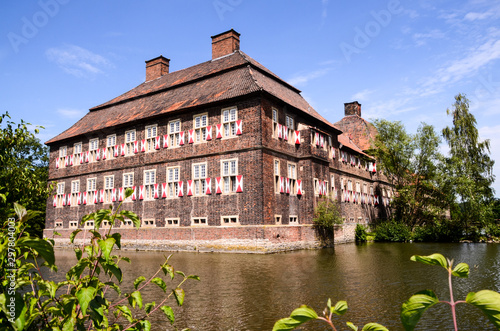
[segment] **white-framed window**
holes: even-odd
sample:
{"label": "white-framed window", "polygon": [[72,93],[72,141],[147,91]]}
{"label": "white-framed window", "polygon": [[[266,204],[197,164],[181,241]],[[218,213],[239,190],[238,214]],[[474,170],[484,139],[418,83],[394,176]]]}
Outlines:
{"label": "white-framed window", "polygon": [[154,125],[146,126],[145,129],[146,147],[146,151],[148,152],[155,151],[155,139],[157,136],[157,126],[155,123]]}
{"label": "white-framed window", "polygon": [[178,119],[176,120],[170,121],[168,125],[168,132],[170,140],[170,146],[175,147],[179,146],[181,127],[181,121],[182,120]]}
{"label": "white-framed window", "polygon": [[78,222],[76,221],[69,221],[69,228],[78,228]]}
{"label": "white-framed window", "polygon": [[275,224],[282,224],[282,216],[280,215],[276,215],[274,216]]}
{"label": "white-framed window", "polygon": [[116,134],[111,134],[113,135],[108,135],[106,139],[106,159],[109,159],[114,158],[115,149],[116,143]]}
{"label": "white-framed window", "polygon": [[99,138],[89,139],[89,162],[95,162],[96,160],[97,150],[99,147]]}
{"label": "white-framed window", "polygon": [[230,216],[221,216],[221,225],[224,226],[230,226],[239,225],[239,219],[238,215],[234,215]]}
{"label": "white-framed window", "polygon": [[112,201],[113,192],[114,184],[114,175],[109,175],[111,176],[104,176],[104,202],[107,203],[111,203]]}
{"label": "white-framed window", "polygon": [[207,164],[205,163],[199,163],[197,164],[193,164],[192,169],[193,167],[193,175],[194,195],[197,196],[204,195],[205,193],[206,186],[207,168]]}
{"label": "white-framed window", "polygon": [[88,178],[87,181],[87,204],[94,204],[94,200],[96,195],[97,195],[96,182],[96,178]]}
{"label": "white-framed window", "polygon": [[287,166],[287,171],[288,179],[290,183],[290,194],[295,194],[295,187],[297,178],[296,165],[295,163],[288,163]]}
{"label": "white-framed window", "polygon": [[194,226],[203,226],[208,224],[207,222],[207,218],[205,217],[196,217],[191,219],[191,225]]}
{"label": "white-framed window", "polygon": [[82,143],[80,142],[76,143],[75,143],[73,147],[73,159],[74,165],[79,165],[82,152]]}
{"label": "white-framed window", "polygon": [[55,229],[59,229],[63,228],[63,222],[61,221],[55,221],[54,223],[54,227]]}
{"label": "white-framed window", "polygon": [[236,186],[236,177],[238,173],[238,163],[236,159],[226,160],[221,161],[221,165],[223,184],[223,193],[229,193],[236,192],[237,187]]}
{"label": "white-framed window", "polygon": [[180,221],[179,218],[166,218],[165,221],[165,227],[176,227],[180,225]]}
{"label": "white-framed window", "polygon": [[373,186],[370,186],[370,202],[373,206],[375,204],[374,197],[374,190]]}
{"label": "white-framed window", "polygon": [[59,167],[61,168],[65,167],[65,163],[67,155],[67,146],[61,146],[59,149]]}
{"label": "white-framed window", "polygon": [[178,197],[179,189],[179,179],[180,167],[176,166],[178,167],[171,167],[167,168],[167,174],[168,198],[176,198]]}
{"label": "white-framed window", "polygon": [[320,190],[319,184],[319,180],[316,178],[313,179],[314,188],[314,192],[315,196],[319,196]]}
{"label": "white-framed window", "polygon": [[155,169],[151,169],[149,170],[145,170],[144,173],[144,179],[143,183],[144,187],[144,199],[148,200],[150,199],[154,199],[154,185],[156,182],[156,171]]}
{"label": "white-framed window", "polygon": [[59,183],[57,183],[57,189],[56,194],[57,192],[56,203],[56,207],[62,207],[63,205],[63,201],[65,198],[64,194],[65,188],[65,183],[63,182]]}
{"label": "white-framed window", "polygon": [[89,229],[95,228],[94,227],[94,220],[88,220],[90,221],[86,221],[84,224],[84,228]]}
{"label": "white-framed window", "polygon": [[134,153],[134,143],[136,140],[136,130],[134,129],[125,132],[125,153],[127,156],[135,154]]}
{"label": "white-framed window", "polygon": [[80,182],[79,180],[75,180],[71,182],[71,206],[77,206],[78,204],[78,195],[80,191]]}
{"label": "white-framed window", "polygon": [[236,107],[232,107],[232,108],[223,109],[222,112],[222,120],[224,137],[231,137],[236,135],[236,122],[238,118],[237,118],[238,113]]}
{"label": "white-framed window", "polygon": [[133,221],[129,219],[127,219],[125,218],[121,223],[121,228],[133,228],[134,226]]}
{"label": "white-framed window", "polygon": [[[125,191],[125,188],[132,188],[134,185],[134,173],[124,173],[123,175],[122,186],[124,189]],[[132,202],[132,196],[130,196],[123,201],[125,202]]]}
{"label": "white-framed window", "polygon": [[280,161],[276,159],[274,161],[274,175],[275,191],[276,193],[280,193]]}
{"label": "white-framed window", "polygon": [[295,142],[294,136],[295,132],[295,123],[294,118],[286,114],[285,121],[288,132],[288,142],[292,144],[296,143]]}
{"label": "white-framed window", "polygon": [[337,198],[337,190],[335,188],[335,178],[334,174],[330,174],[330,178],[331,178],[330,182],[332,195],[332,198]]}
{"label": "white-framed window", "polygon": [[156,226],[155,221],[154,219],[143,219],[141,222],[141,227],[154,227]]}
{"label": "white-framed window", "polygon": [[195,115],[193,119],[194,126],[195,142],[197,143],[201,142],[206,141],[206,136],[207,130],[206,128],[208,124],[208,114],[204,113],[206,114]]}
{"label": "white-framed window", "polygon": [[278,138],[278,111],[276,108],[272,108],[272,120],[273,136],[274,138]]}
{"label": "white-framed window", "polygon": [[349,195],[349,201],[352,202],[353,202],[353,188],[352,181],[350,180],[348,180],[347,184],[347,188]]}
{"label": "white-framed window", "polygon": [[295,215],[290,215],[289,218],[289,225],[297,225],[299,224],[298,219],[299,218]]}
{"label": "white-framed window", "polygon": [[356,193],[355,192],[356,196],[357,203],[361,203],[361,184],[358,182],[356,182],[356,187],[355,185]]}

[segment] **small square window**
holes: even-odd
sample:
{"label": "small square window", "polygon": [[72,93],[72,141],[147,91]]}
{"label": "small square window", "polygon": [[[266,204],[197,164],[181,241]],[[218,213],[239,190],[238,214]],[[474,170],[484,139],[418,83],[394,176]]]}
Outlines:
{"label": "small square window", "polygon": [[167,218],[165,221],[165,225],[166,227],[179,226],[180,222],[178,218]]}

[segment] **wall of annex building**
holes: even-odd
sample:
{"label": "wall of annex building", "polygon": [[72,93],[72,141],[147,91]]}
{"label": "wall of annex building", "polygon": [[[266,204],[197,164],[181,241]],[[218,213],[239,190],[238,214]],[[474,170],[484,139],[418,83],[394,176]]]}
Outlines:
{"label": "wall of annex building", "polygon": [[[262,162],[261,151],[254,148],[261,144],[259,99],[253,98],[222,105],[176,114],[166,115],[162,117],[141,122],[135,122],[120,128],[110,128],[102,132],[91,134],[50,146],[50,157],[49,180],[56,183],[54,194],[47,200],[47,219],[46,228],[53,228],[56,222],[62,221],[65,227],[90,212],[107,206],[106,202],[86,203],[63,205],[58,200],[54,208],[54,197],[58,197],[57,184],[64,183],[64,192],[66,199],[72,196],[72,182],[79,181],[79,193],[88,192],[88,179],[95,178],[95,187],[99,192],[106,188],[106,179],[113,175],[113,186],[116,190],[116,200],[118,200],[119,189],[127,185],[124,174],[132,174],[137,196],[135,202],[125,202],[124,207],[137,213],[141,218],[151,220],[159,226],[163,226],[167,219],[178,219],[178,225],[191,225],[193,218],[206,218],[207,225],[221,225],[221,216],[229,216],[238,218],[235,225],[262,224],[262,170],[260,166]],[[205,177],[211,179],[211,194],[189,195],[187,185],[189,180],[194,181],[195,164],[205,164]],[[168,168],[178,168],[178,180],[183,182],[183,197],[162,198],[162,184],[168,183]],[[154,182],[158,185],[159,199],[139,199],[139,186],[146,185],[145,179],[150,175],[151,169],[155,171]],[[201,115],[206,115],[205,139],[209,128],[213,137],[199,142],[189,142],[190,130],[197,131],[197,118]],[[184,136],[184,143],[180,145],[173,142],[169,125],[174,121],[180,121],[180,130]],[[126,144],[127,134],[135,129],[135,139],[139,151],[134,151],[134,146],[122,156],[122,145]],[[86,153],[92,148],[90,141],[97,138],[100,155],[99,160],[92,159],[86,163]],[[237,183],[242,186],[242,192],[225,193],[223,183],[224,177],[231,177],[230,190],[235,191]],[[159,139],[160,146],[155,146],[155,139],[151,140],[152,146],[148,148],[148,128],[155,126],[156,135]],[[108,150],[107,137],[116,134],[115,141],[118,153],[115,157],[113,149]],[[236,161],[236,171],[231,170],[233,162],[229,164],[229,173],[223,173],[223,161]],[[225,118],[224,111],[236,108],[236,117]],[[221,178],[222,193],[216,193],[216,178]],[[84,155],[82,163],[75,161],[81,157],[75,153],[79,151]],[[66,153],[65,157],[60,157],[60,149],[65,146]],[[217,136],[217,126],[221,126],[221,137]],[[229,131],[224,132],[224,124],[229,124]],[[142,152],[141,143],[145,140],[146,146]],[[75,144],[81,144],[81,151],[77,149]],[[168,135],[168,146],[163,143]],[[238,127],[233,126],[235,120]],[[71,162],[65,162],[72,157]],[[111,203],[117,205],[119,201]]]}

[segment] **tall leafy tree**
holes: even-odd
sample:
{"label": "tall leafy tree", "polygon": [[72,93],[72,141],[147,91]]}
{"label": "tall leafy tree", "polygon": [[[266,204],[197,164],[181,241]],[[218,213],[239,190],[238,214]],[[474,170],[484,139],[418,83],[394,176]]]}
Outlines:
{"label": "tall leafy tree", "polygon": [[444,200],[438,185],[438,166],[442,159],[439,149],[440,139],[432,126],[422,123],[416,134],[409,134],[401,122],[393,122],[385,120],[376,120],[374,124],[379,132],[375,140],[375,148],[369,152],[376,156],[384,173],[393,184],[396,190],[396,194],[392,205],[395,219],[405,223],[412,227],[432,221],[436,218],[444,215]]}
{"label": "tall leafy tree", "polygon": [[39,132],[39,127],[35,128],[34,133],[30,131],[28,127],[30,124],[21,120],[21,123],[17,124],[11,121],[8,112],[1,115],[0,124],[0,219],[7,219],[12,210],[15,201],[34,211],[39,211],[39,215],[30,220],[29,232],[40,237],[44,227],[46,204],[50,189],[47,184],[48,174],[48,150],[35,135]]}
{"label": "tall leafy tree", "polygon": [[442,133],[450,149],[449,156],[446,160],[446,168],[449,175],[445,185],[455,200],[452,217],[459,219],[467,230],[472,223],[481,226],[492,220],[491,205],[493,198],[493,190],[491,186],[494,180],[493,169],[494,162],[490,157],[490,145],[489,140],[480,141],[476,120],[469,110],[469,101],[464,94],[458,94],[455,98],[455,102],[452,109],[447,109],[447,114],[452,116],[453,125],[443,129]]}

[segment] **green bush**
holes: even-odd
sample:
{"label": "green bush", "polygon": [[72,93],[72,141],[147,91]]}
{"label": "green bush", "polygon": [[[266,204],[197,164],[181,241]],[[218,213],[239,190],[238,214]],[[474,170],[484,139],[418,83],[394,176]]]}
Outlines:
{"label": "green bush", "polygon": [[488,224],[485,228],[485,232],[487,236],[500,238],[500,226],[496,224],[490,223],[492,224]]}
{"label": "green bush", "polygon": [[458,222],[450,220],[443,220],[441,221],[436,221],[436,222],[419,226],[414,229],[413,240],[423,242],[459,242],[463,234],[462,232],[462,228]]}
{"label": "green bush", "polygon": [[374,240],[381,242],[406,242],[412,239],[412,235],[411,230],[408,226],[402,223],[398,223],[394,221],[388,221],[390,222],[385,222],[378,225],[375,230],[375,236]]}
{"label": "green bush", "polygon": [[366,227],[360,224],[358,224],[356,225],[355,234],[355,241],[358,242],[366,242],[367,240],[367,234]]}

